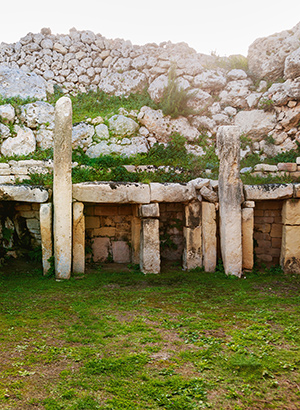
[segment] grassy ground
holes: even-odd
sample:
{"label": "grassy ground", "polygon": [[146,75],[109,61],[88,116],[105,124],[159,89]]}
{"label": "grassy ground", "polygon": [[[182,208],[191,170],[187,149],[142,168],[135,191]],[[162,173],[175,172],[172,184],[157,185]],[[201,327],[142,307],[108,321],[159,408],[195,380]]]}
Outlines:
{"label": "grassy ground", "polygon": [[129,267],[117,268],[106,265],[95,267],[82,278],[74,278],[69,281],[57,282],[52,278],[43,278],[39,267],[25,262],[0,269],[0,409],[71,409],[75,410],[86,409],[150,409],[183,410],[209,408],[214,409],[300,409],[300,339],[299,326],[300,306],[300,276],[283,276],[275,271],[262,274],[252,274],[244,279],[227,278],[221,273],[210,274],[203,272],[184,273],[177,267],[170,267],[160,275],[144,275]]}

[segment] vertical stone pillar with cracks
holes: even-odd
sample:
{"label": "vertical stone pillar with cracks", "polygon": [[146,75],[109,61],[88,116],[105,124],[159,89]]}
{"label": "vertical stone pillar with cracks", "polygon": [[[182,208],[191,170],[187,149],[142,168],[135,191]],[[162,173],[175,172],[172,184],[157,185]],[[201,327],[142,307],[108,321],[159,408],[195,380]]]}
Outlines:
{"label": "vertical stone pillar with cracks", "polygon": [[69,279],[71,274],[72,248],[72,185],[71,172],[72,150],[72,106],[70,98],[66,97],[62,97],[57,101],[55,109],[54,149],[54,170],[53,193],[53,198],[54,216],[53,220],[54,242],[54,258],[56,279]]}
{"label": "vertical stone pillar with cracks", "polygon": [[73,205],[73,263],[72,267],[73,273],[77,274],[84,273],[85,269],[85,225],[84,208],[84,204],[81,202],[74,202]]}
{"label": "vertical stone pillar with cracks", "polygon": [[240,179],[239,171],[240,165],[240,131],[239,127],[233,126],[220,126],[217,135],[217,148],[220,161],[219,174],[219,203],[220,225],[220,230],[221,252],[225,273],[241,277],[242,273],[242,243],[241,206],[243,199],[242,183]]}
{"label": "vertical stone pillar with cracks", "polygon": [[139,214],[142,219],[141,224],[140,253],[140,268],[143,273],[160,273],[160,249],[159,226],[159,203],[150,203],[152,204],[141,205],[139,209]]}
{"label": "vertical stone pillar with cracks", "polygon": [[51,267],[50,259],[53,253],[52,248],[53,247],[52,240],[52,203],[40,204],[40,221],[41,237],[42,251],[42,255],[43,275],[47,275]]}

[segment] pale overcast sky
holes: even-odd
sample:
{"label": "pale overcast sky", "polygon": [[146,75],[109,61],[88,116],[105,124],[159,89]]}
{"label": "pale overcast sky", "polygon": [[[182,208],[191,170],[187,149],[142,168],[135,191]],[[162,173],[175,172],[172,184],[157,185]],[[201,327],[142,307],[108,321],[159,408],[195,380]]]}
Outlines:
{"label": "pale overcast sky", "polygon": [[29,32],[38,33],[42,27],[50,27],[53,33],[68,34],[70,28],[74,27],[79,30],[90,30],[107,38],[122,38],[126,40],[131,40],[133,44],[144,44],[150,42],[158,43],[169,40],[175,43],[184,41],[199,52],[209,54],[214,51],[219,55],[242,54],[246,56],[250,44],[257,38],[267,36],[283,30],[290,29],[300,21],[300,0],[289,0],[285,2],[281,0],[134,0],[52,0],[48,1],[34,0],[3,0],[1,7],[0,42],[12,43],[17,41]]}

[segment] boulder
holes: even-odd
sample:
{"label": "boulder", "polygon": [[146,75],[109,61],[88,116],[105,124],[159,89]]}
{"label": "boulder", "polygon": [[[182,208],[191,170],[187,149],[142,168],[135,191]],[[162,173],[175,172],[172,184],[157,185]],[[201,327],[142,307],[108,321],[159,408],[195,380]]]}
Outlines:
{"label": "boulder", "polygon": [[294,79],[300,76],[300,46],[299,48],[287,56],[284,66],[284,77],[287,79]]}
{"label": "boulder", "polygon": [[23,99],[30,98],[45,99],[47,95],[46,94],[46,83],[44,79],[40,76],[34,73],[28,73],[20,69],[14,68],[10,68],[7,66],[0,66],[0,95],[5,98],[17,97],[18,96]]}
{"label": "boulder", "polygon": [[86,124],[82,122],[72,127],[72,146],[73,148],[80,147],[82,147],[81,148],[90,146],[92,142],[92,138],[94,134],[94,127],[91,125]]}
{"label": "boulder", "polygon": [[5,156],[23,155],[27,155],[35,151],[36,147],[36,141],[32,130],[28,128],[14,127],[17,131],[17,137],[9,137],[2,143],[1,150],[1,154]]}
{"label": "boulder", "polygon": [[194,141],[199,135],[199,131],[195,127],[191,126],[186,117],[180,117],[172,120],[170,116],[164,116],[162,110],[154,110],[151,108],[146,106],[141,108],[138,118],[141,124],[145,126],[155,137],[159,142],[168,142],[171,135],[177,132],[183,136],[189,141]]}
{"label": "boulder", "polygon": [[122,137],[126,136],[130,136],[134,134],[137,130],[139,127],[137,123],[133,120],[130,118],[126,117],[123,115],[114,115],[108,120],[109,126],[110,131],[115,135]]}
{"label": "boulder", "polygon": [[165,88],[167,87],[168,83],[168,77],[165,75],[160,75],[151,83],[148,89],[148,92],[152,100],[156,101],[154,102],[159,102],[161,99]]}
{"label": "boulder", "polygon": [[128,96],[132,93],[142,92],[147,84],[147,79],[145,74],[140,72],[136,70],[132,70],[124,73],[110,73],[106,76],[102,77],[98,85],[99,89],[109,94],[119,96],[123,95]]}
{"label": "boulder", "polygon": [[14,122],[15,116],[15,111],[14,107],[10,104],[5,104],[0,106],[0,120],[4,123],[9,123]]}
{"label": "boulder", "polygon": [[209,71],[204,71],[204,72],[195,76],[193,82],[194,87],[196,87],[200,88],[209,92],[213,91],[217,91],[223,89],[225,86],[227,81],[222,71],[218,70],[207,70]]}
{"label": "boulder", "polygon": [[259,141],[263,139],[269,132],[275,128],[276,124],[276,118],[275,114],[267,112],[260,110],[254,110],[250,111],[240,111],[235,117],[235,125],[240,127],[241,135],[245,134],[250,137],[255,141]]}
{"label": "boulder", "polygon": [[248,52],[248,61],[249,71],[258,78],[265,78],[274,81],[282,76],[283,78],[285,61],[288,55],[300,47],[300,22],[291,30],[286,30],[267,37],[257,39],[250,46]]}
{"label": "boulder", "polygon": [[31,103],[21,106],[21,111],[20,118],[23,123],[27,126],[34,129],[44,124],[46,128],[53,130],[54,128],[54,107],[50,104],[46,102],[40,101],[36,101],[38,102]]}
{"label": "boulder", "polygon": [[104,124],[100,124],[95,127],[96,135],[94,136],[94,140],[97,141],[99,141],[105,139],[109,139],[109,132],[108,127]]}

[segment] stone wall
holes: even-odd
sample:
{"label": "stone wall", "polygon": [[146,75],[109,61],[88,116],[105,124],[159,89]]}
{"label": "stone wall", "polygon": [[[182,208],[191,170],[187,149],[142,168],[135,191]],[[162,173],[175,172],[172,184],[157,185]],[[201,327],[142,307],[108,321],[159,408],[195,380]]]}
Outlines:
{"label": "stone wall", "polygon": [[264,263],[267,266],[274,266],[279,264],[281,251],[282,233],[282,211],[283,201],[274,200],[276,201],[259,201],[255,203],[254,214],[254,251],[258,264]]}
{"label": "stone wall", "polygon": [[96,262],[103,262],[108,261],[120,263],[128,263],[132,261],[131,250],[131,228],[134,206],[130,205],[118,205],[86,204],[85,208],[86,234],[87,246],[90,253],[89,258]]}
{"label": "stone wall", "polygon": [[181,261],[183,252],[183,229],[184,207],[183,203],[160,203],[160,232],[161,254],[162,259],[170,260],[174,260]]}

